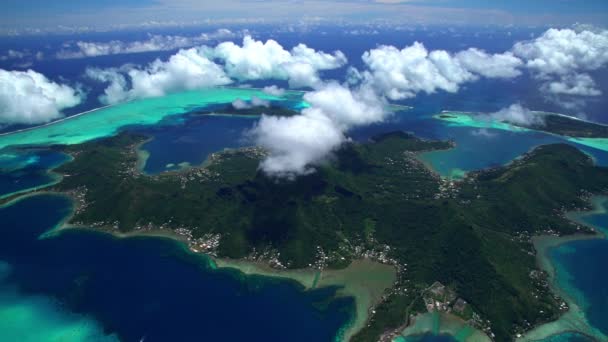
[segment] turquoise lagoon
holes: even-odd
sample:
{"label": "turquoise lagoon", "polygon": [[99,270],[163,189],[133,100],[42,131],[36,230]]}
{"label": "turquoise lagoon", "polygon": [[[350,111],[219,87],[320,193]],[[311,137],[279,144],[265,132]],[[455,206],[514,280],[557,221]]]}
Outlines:
{"label": "turquoise lagoon", "polygon": [[438,137],[444,139],[451,139],[457,144],[454,149],[424,153],[421,158],[442,176],[454,179],[462,178],[469,171],[504,165],[521,155],[542,144],[565,143],[573,145],[589,155],[600,165],[608,165],[608,139],[596,138],[581,138],[565,137],[553,134],[522,128],[505,123],[476,119],[473,113],[449,112],[443,112],[451,116],[447,118],[440,118],[438,114],[426,119],[438,122]]}
{"label": "turquoise lagoon", "polygon": [[[17,225],[22,230],[34,229],[36,233],[23,237],[11,226],[3,225],[5,235],[13,236],[0,258],[5,261],[4,272],[9,274],[0,288],[0,295],[7,299],[0,304],[0,315],[7,312],[22,318],[15,326],[37,325],[57,336],[92,336],[88,340],[110,340],[114,338],[137,341],[143,337],[164,336],[186,324],[186,336],[198,336],[197,322],[187,314],[192,313],[211,321],[207,328],[223,327],[240,310],[257,316],[261,312],[277,320],[293,318],[282,323],[312,327],[307,338],[327,339],[347,323],[352,313],[352,301],[330,301],[333,289],[304,295],[295,285],[258,278],[245,280],[211,272],[173,243],[156,238],[116,239],[97,233],[73,230],[40,241],[38,237],[68,214],[71,207],[58,197],[33,196],[0,211],[0,221],[7,222],[18,220],[27,212],[39,212],[40,218],[25,220]],[[299,92],[288,92],[281,97],[269,96],[256,89],[222,88],[176,94],[103,108],[40,127],[0,136],[0,196],[44,186],[57,181],[47,170],[66,161],[67,156],[39,148],[54,144],[76,144],[112,135],[127,128],[153,137],[140,148],[149,155],[143,171],[154,173],[200,164],[209,154],[222,149],[248,145],[242,134],[255,123],[255,118],[228,116],[199,116],[195,111],[255,96],[297,109],[305,106]],[[420,158],[443,175],[458,178],[468,171],[505,164],[539,144],[563,142],[574,144],[591,155],[601,164],[607,163],[608,156],[601,143],[579,141],[539,132],[502,127],[453,124],[433,118],[432,113],[414,109],[397,111],[389,122],[351,132],[355,140],[364,140],[375,134],[398,129],[405,130],[426,138],[455,140],[456,149],[424,153]],[[594,278],[602,266],[601,260],[608,260],[606,240],[595,239],[569,242],[551,250],[550,257],[557,271],[559,286],[575,295],[591,324],[605,332],[606,303],[605,280]],[[581,214],[577,218],[598,226],[607,227],[608,215],[598,210],[593,215]],[[259,331],[271,329],[261,322],[255,321],[242,327],[250,333],[241,337],[265,336]],[[584,339],[583,335],[569,333],[552,336],[547,342]],[[208,294],[221,293],[221,299],[201,294],[186,285],[190,282],[208,289]],[[153,305],[155,301],[180,313],[167,317]],[[448,335],[424,335],[418,337],[431,341],[452,341]],[[96,278],[88,270],[111,273],[118,270],[111,278]],[[26,330],[4,330],[0,324],[0,339]],[[6,185],[15,180],[26,179],[29,174],[32,180],[13,187]],[[234,293],[245,296],[247,306],[241,307]],[[63,288],[76,289],[77,298],[63,292]],[[170,285],[160,279],[180,279],[180,284]],[[281,301],[295,302],[292,309],[285,308]],[[229,311],[209,312],[209,308],[223,307]],[[175,304],[168,294],[180,293]],[[590,267],[575,267],[583,259]],[[143,292],[140,284],[155,284]],[[2,183],[5,175],[12,175],[21,174]],[[156,327],[153,332],[145,332],[151,324]],[[36,252],[25,256],[24,248]],[[39,337],[33,333],[22,340]],[[90,246],[89,251],[75,246]],[[273,300],[276,292],[283,297]],[[320,301],[325,310],[318,311]],[[278,317],[267,310],[279,312]]]}
{"label": "turquoise lagoon", "polygon": [[254,96],[265,100],[276,101],[301,97],[301,92],[287,92],[280,97],[269,95],[258,89],[242,88],[212,88],[214,89],[200,90],[171,94],[161,97],[149,98],[102,108],[31,129],[27,129],[19,132],[0,135],[0,150],[8,146],[31,145],[76,144],[116,134],[121,129],[131,126],[155,125],[168,116],[182,114],[203,108],[209,105],[227,104],[237,99],[249,100]]}

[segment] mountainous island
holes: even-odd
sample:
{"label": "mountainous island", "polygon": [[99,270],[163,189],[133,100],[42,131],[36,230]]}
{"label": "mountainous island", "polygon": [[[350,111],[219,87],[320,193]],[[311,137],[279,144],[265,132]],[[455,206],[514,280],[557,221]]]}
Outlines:
{"label": "mountainous island", "polygon": [[394,267],[396,274],[393,284],[372,298],[368,312],[357,312],[362,321],[346,335],[354,341],[371,341],[396,337],[416,314],[432,310],[447,311],[467,321],[497,341],[507,341],[539,324],[556,319],[568,306],[549,290],[546,273],[537,268],[531,236],[542,234],[563,235],[579,233],[592,234],[590,230],[565,218],[566,211],[585,208],[590,195],[605,192],[608,187],[608,169],[596,166],[589,157],[572,146],[561,144],[540,146],[506,166],[470,173],[459,183],[443,179],[425,166],[417,157],[420,152],[452,148],[451,142],[423,140],[402,132],[393,132],[377,136],[367,143],[348,143],[314,173],[291,180],[269,178],[257,168],[266,151],[259,148],[245,148],[214,153],[203,166],[153,175],[142,174],[138,161],[138,147],[149,137],[126,131],[115,136],[75,145],[53,147],[72,156],[73,160],[55,169],[64,179],[50,190],[68,194],[76,200],[76,209],[69,226],[88,227],[117,234],[162,233],[183,239],[192,250],[214,256],[220,265],[234,266],[243,261],[266,265],[272,270],[313,269],[328,271],[342,269],[359,260],[371,260]]}

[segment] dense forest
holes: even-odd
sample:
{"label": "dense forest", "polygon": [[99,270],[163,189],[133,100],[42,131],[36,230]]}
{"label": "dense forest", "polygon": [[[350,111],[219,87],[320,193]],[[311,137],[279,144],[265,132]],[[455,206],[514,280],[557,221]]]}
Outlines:
{"label": "dense forest", "polygon": [[212,235],[219,235],[219,247],[213,252],[222,257],[241,258],[255,251],[272,250],[285,267],[299,268],[318,263],[320,250],[326,257],[324,267],[344,267],[351,260],[367,255],[383,255],[383,261],[395,263],[401,269],[399,284],[376,309],[369,325],[355,336],[356,341],[372,341],[388,329],[396,328],[405,322],[409,313],[425,310],[418,293],[436,281],[446,284],[469,303],[474,311],[487,321],[498,341],[511,341],[515,331],[556,318],[559,313],[558,304],[542,278],[529,276],[536,267],[530,236],[548,231],[569,235],[579,229],[562,215],[564,211],[585,206],[584,194],[604,192],[608,185],[608,170],[595,166],[589,157],[569,145],[541,146],[507,166],[471,173],[458,183],[443,179],[428,169],[416,156],[422,151],[451,148],[448,142],[421,140],[400,131],[378,136],[368,143],[348,143],[314,173],[290,180],[270,178],[257,169],[265,151],[253,148],[222,152],[211,156],[207,166],[153,175],[143,175],[137,168],[137,147],[146,137],[128,133],[75,146],[56,147],[74,156],[74,160],[57,169],[64,177],[54,190],[77,194],[81,200],[71,223],[123,231],[157,228],[188,230],[194,239]]}

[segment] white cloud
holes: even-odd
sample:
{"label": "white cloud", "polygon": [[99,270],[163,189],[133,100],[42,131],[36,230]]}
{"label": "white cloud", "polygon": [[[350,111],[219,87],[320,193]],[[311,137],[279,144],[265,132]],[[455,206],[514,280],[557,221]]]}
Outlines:
{"label": "white cloud", "polygon": [[263,92],[270,95],[275,96],[282,96],[285,92],[285,90],[276,86],[277,85],[270,85],[272,86],[267,86],[263,88]]}
{"label": "white cloud", "polygon": [[594,32],[589,30],[585,30],[578,32],[571,29],[549,29],[539,37],[533,40],[525,42],[519,42],[515,44],[513,50],[516,55],[526,60],[527,67],[543,75],[557,74],[558,75],[565,75],[580,70],[595,70],[605,66],[608,62],[608,30]]}
{"label": "white cloud", "polygon": [[100,102],[106,104],[113,104],[129,100],[128,84],[125,75],[121,72],[122,70],[115,68],[106,69],[88,68],[85,73],[89,78],[109,85],[104,89],[104,94],[99,97]]}
{"label": "white cloud", "polygon": [[270,102],[266,100],[260,98],[256,96],[252,96],[250,101],[248,102],[239,98],[238,98],[232,102],[232,106],[236,109],[247,109],[255,107],[266,107],[266,108],[270,107]]}
{"label": "white cloud", "polygon": [[574,75],[570,75],[562,76],[560,79],[545,83],[543,90],[553,94],[562,95],[585,96],[598,96],[603,93],[596,87],[595,81],[587,74],[576,74]]}
{"label": "white cloud", "polygon": [[319,76],[319,71],[339,68],[346,64],[347,60],[343,53],[339,51],[329,54],[312,49],[303,44],[299,44],[290,51],[285,50],[279,43],[273,40],[257,41],[250,36],[244,36],[242,46],[229,42],[222,43],[215,47],[206,49],[208,56],[224,61],[226,71],[228,75],[241,81],[248,80],[276,79],[281,80],[288,80],[291,87],[315,87],[321,84]]}
{"label": "white cloud", "polygon": [[414,97],[418,92],[431,93],[438,91],[457,92],[462,84],[478,80],[480,77],[509,79],[519,76],[524,68],[529,70],[542,82],[541,90],[552,95],[589,96],[597,96],[601,94],[588,72],[608,66],[608,30],[594,30],[587,28],[575,29],[549,29],[539,37],[533,40],[516,43],[511,50],[498,54],[491,54],[476,48],[472,48],[452,54],[442,50],[428,51],[423,44],[417,42],[400,50],[392,46],[382,46],[365,52],[362,58],[368,70],[360,71],[350,68],[348,74],[349,83],[364,81],[370,83],[389,98],[395,100]]}
{"label": "white cloud", "polygon": [[199,49],[192,48],[187,50],[181,50],[166,61],[156,60],[144,68],[129,66],[118,69],[87,69],[87,75],[93,79],[104,82],[109,83],[100,99],[103,103],[112,104],[132,99],[161,96],[173,92],[211,87],[230,84],[232,82],[219,65],[215,64],[204,56]]}
{"label": "white cloud", "polygon": [[237,99],[233,101],[231,105],[236,109],[238,110],[242,109],[246,109],[251,108],[251,105],[250,105],[245,101],[239,98],[237,98]]}
{"label": "white cloud", "polygon": [[44,54],[43,53],[39,51],[35,53],[27,49],[23,50],[18,50],[8,49],[4,55],[0,55],[0,61],[14,60],[25,59],[29,59],[42,60],[44,56]]}
{"label": "white cloud", "polygon": [[8,71],[0,69],[0,124],[30,124],[45,123],[62,116],[61,110],[78,105],[82,99],[81,94],[75,89],[67,85],[59,84],[49,80],[43,75],[32,70],[24,71]]}
{"label": "white cloud", "polygon": [[304,98],[311,106],[302,111],[301,115],[285,117],[268,116],[264,115],[250,133],[257,145],[264,147],[270,154],[261,164],[262,170],[268,174],[280,177],[292,177],[302,174],[306,174],[314,171],[314,166],[322,162],[330,153],[338,148],[346,141],[345,132],[352,127],[383,121],[387,114],[384,108],[385,102],[369,88],[364,87],[352,90],[336,83],[323,84],[320,89],[306,94]]}
{"label": "white cloud", "polygon": [[455,59],[465,68],[469,71],[488,78],[513,78],[521,75],[521,71],[518,68],[523,64],[521,60],[509,52],[498,54],[489,54],[484,51],[475,48],[472,48],[459,52],[455,55]]}
{"label": "white cloud", "polygon": [[608,30],[597,31],[584,27],[575,29],[549,29],[539,37],[530,41],[515,43],[513,50],[514,54],[526,60],[526,66],[535,73],[536,77],[543,81],[542,90],[550,94],[557,95],[592,96],[601,95],[601,91],[597,89],[594,81],[586,72],[596,70],[608,66]]}
{"label": "white cloud", "polygon": [[307,109],[301,115],[290,117],[263,116],[252,132],[257,145],[262,146],[270,152],[270,156],[265,159],[260,166],[267,174],[282,177],[292,177],[297,175],[306,174],[314,171],[312,165],[319,162],[340,145],[345,139],[343,133],[326,117],[316,111]]}
{"label": "white cloud", "polygon": [[217,31],[209,33],[203,33],[197,36],[193,36],[151,35],[147,40],[139,41],[125,42],[117,40],[113,40],[108,42],[95,42],[79,41],[71,45],[69,49],[64,49],[55,54],[58,59],[70,59],[92,57],[109,55],[137,53],[159,51],[166,51],[195,46],[214,40],[223,40],[233,38],[239,35],[227,29],[218,29]]}
{"label": "white cloud", "polygon": [[476,130],[471,131],[471,135],[478,137],[491,138],[495,137],[496,135],[496,133],[492,132],[489,130],[485,128],[481,128]]}
{"label": "white cloud", "polygon": [[[440,90],[454,93],[458,91],[461,84],[474,81],[483,76],[493,78],[510,78],[518,76],[520,72],[516,69],[522,62],[510,53],[491,55],[479,49],[469,49],[453,55],[443,50],[428,51],[422,43],[417,42],[400,50],[392,46],[382,46],[365,52],[362,59],[370,71],[359,75],[366,82],[370,82],[389,98],[394,100],[414,97],[417,93],[422,92],[430,94]],[[351,70],[351,77],[357,76],[356,72]]]}
{"label": "white cloud", "polygon": [[493,121],[506,122],[515,124],[527,126],[532,125],[544,125],[544,120],[542,116],[535,113],[524,107],[520,104],[513,104],[510,106],[502,109],[497,112],[493,113],[480,115],[479,118],[483,120],[489,120]]}

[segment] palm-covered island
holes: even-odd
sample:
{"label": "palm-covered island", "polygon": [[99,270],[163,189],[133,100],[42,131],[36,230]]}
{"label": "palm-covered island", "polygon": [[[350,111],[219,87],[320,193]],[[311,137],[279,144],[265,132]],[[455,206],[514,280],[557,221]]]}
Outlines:
{"label": "palm-covered island", "polygon": [[462,181],[454,182],[439,177],[417,158],[420,152],[452,148],[451,142],[423,140],[402,132],[383,133],[364,143],[350,143],[341,148],[334,157],[312,174],[290,180],[270,178],[257,168],[266,153],[262,148],[244,148],[212,154],[204,166],[147,176],[139,170],[137,149],[149,137],[127,132],[110,137],[75,145],[54,147],[74,157],[72,161],[54,170],[64,177],[52,190],[70,194],[76,201],[76,209],[69,225],[119,233],[168,232],[188,242],[190,249],[216,256],[218,261],[247,260],[269,265],[274,269],[342,269],[354,261],[369,259],[396,267],[397,278],[390,288],[372,302],[366,324],[357,327],[352,341],[370,341],[397,336],[415,315],[430,310],[447,311],[466,320],[498,341],[507,341],[537,325],[556,319],[568,306],[548,288],[547,274],[537,268],[531,237],[540,234],[567,235],[593,232],[568,220],[564,212],[587,207],[589,195],[603,193],[608,188],[608,170],[594,165],[589,157],[572,146],[561,144],[540,146],[507,166],[469,173]]}
{"label": "palm-covered island", "polygon": [[73,1],[4,0],[0,8],[0,342],[180,342],[185,341],[398,342],[608,342],[608,138],[608,1],[316,0],[289,1],[249,0],[199,1],[183,0]]}

